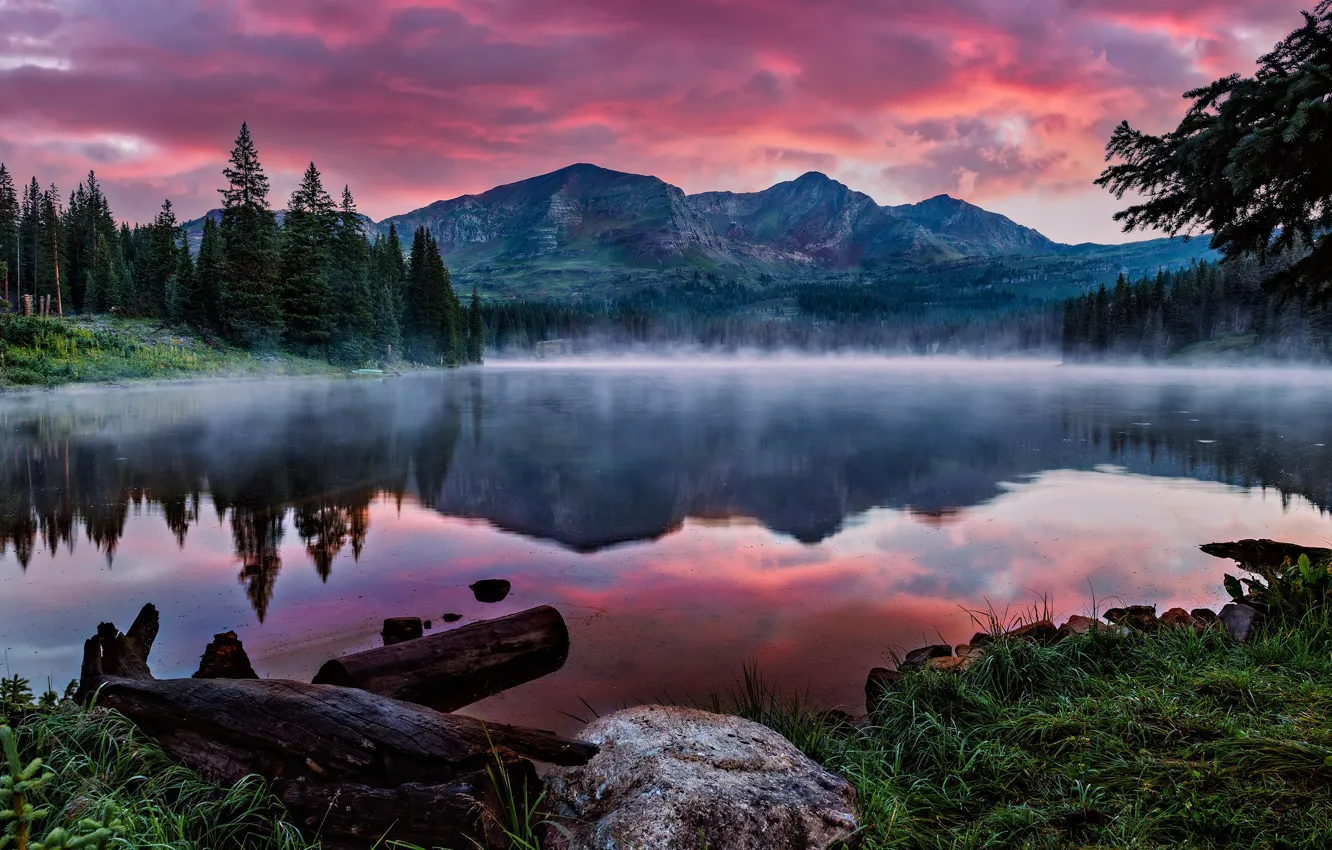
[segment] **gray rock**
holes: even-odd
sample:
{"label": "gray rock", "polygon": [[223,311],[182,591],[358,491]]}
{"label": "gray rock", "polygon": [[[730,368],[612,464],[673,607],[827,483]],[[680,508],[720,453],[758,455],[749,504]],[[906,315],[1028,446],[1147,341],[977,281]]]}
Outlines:
{"label": "gray rock", "polygon": [[1224,606],[1218,615],[1219,619],[1231,637],[1238,642],[1247,642],[1256,628],[1261,617],[1261,612],[1247,604],[1231,603]]}
{"label": "gray rock", "polygon": [[899,669],[904,671],[923,668],[930,659],[952,656],[953,651],[951,645],[942,645],[931,645],[914,649],[908,652],[899,665]]}
{"label": "gray rock", "polygon": [[599,745],[601,751],[585,766],[553,769],[546,777],[549,807],[563,829],[550,829],[546,845],[553,850],[687,850],[820,850],[852,837],[858,825],[855,791],[844,779],[825,771],[778,734],[761,725],[738,718],[679,707],[641,706],[601,717],[584,729],[579,738]]}

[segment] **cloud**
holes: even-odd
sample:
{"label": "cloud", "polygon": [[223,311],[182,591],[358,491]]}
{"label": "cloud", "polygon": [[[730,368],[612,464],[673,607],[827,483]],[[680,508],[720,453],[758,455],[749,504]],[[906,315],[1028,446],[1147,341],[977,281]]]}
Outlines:
{"label": "cloud", "polygon": [[[120,216],[145,221],[167,192],[188,215],[215,205],[222,164],[241,120],[250,122],[280,205],[312,157],[335,185],[350,183],[363,209],[376,218],[581,161],[661,176],[689,191],[762,188],[798,169],[818,168],[888,204],[959,190],[984,204],[1043,195],[1089,196],[1109,128],[1124,117],[1155,131],[1171,126],[1183,110],[1180,92],[1223,73],[1251,70],[1253,60],[1297,24],[1303,0],[1062,0],[944,0],[936,3],[829,0],[815,12],[796,0],[679,0],[671,4],[625,0],[390,0],[374,4],[334,0],[190,0],[107,3],[98,0],[0,0],[0,153],[15,172],[68,188],[91,167],[105,180]],[[1109,225],[1098,211],[1059,236],[1101,238]]]}

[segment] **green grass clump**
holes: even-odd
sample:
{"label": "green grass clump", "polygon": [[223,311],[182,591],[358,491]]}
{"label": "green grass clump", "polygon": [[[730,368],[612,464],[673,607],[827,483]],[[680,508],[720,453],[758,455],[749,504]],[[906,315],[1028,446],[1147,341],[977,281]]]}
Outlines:
{"label": "green grass clump", "polygon": [[962,674],[927,670],[907,674],[869,708],[868,723],[854,724],[776,694],[750,673],[735,710],[782,733],[815,760],[846,777],[859,792],[866,848],[1258,847],[1317,848],[1332,846],[1332,621],[1320,610],[1296,624],[1272,625],[1249,645],[1233,643],[1219,628],[1201,633],[1170,628],[1153,635],[1094,633],[1047,645],[1002,638]]}
{"label": "green grass clump", "polygon": [[303,850],[310,847],[293,826],[285,822],[282,808],[258,777],[247,778],[229,789],[218,788],[174,761],[124,717],[106,709],[80,709],[67,702],[56,709],[29,711],[11,734],[5,726],[6,745],[13,750],[13,759],[6,759],[7,787],[23,782],[23,804],[18,810],[8,798],[0,815],[0,834],[30,832],[29,850],[84,847],[201,850],[205,848],[252,848],[256,850]]}
{"label": "green grass clump", "polygon": [[101,316],[58,319],[16,316],[0,313],[0,387],[47,387],[70,383],[242,376],[327,374],[340,371],[327,363],[287,354],[260,356],[214,341],[212,346],[189,330],[165,327],[150,320]]}

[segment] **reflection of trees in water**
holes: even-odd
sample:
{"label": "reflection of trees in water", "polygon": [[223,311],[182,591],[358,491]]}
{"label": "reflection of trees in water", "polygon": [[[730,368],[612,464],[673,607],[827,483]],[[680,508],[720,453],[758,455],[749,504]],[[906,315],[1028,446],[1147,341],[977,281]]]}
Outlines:
{"label": "reflection of trees in water", "polygon": [[132,512],[157,511],[181,546],[212,499],[219,523],[229,526],[243,586],[258,616],[266,617],[281,564],[280,547],[288,520],[320,577],[326,580],[343,552],[358,560],[365,545],[370,501],[416,490],[420,503],[446,514],[487,519],[499,527],[584,549],[657,537],[679,527],[685,517],[753,517],[769,528],[813,543],[835,533],[846,517],[876,507],[906,508],[937,521],[1002,494],[1002,484],[1053,469],[1087,469],[1110,462],[1144,474],[1195,477],[1303,496],[1322,509],[1332,505],[1332,466],[1321,408],[1311,403],[1290,414],[1276,408],[1290,397],[1159,388],[1137,395],[1093,385],[976,387],[886,392],[882,403],[865,403],[874,387],[814,388],[794,382],[768,389],[731,378],[680,382],[496,372],[387,382],[377,387],[312,385],[275,405],[256,392],[247,405],[220,399],[210,406],[188,394],[183,412],[169,407],[179,390],[158,399],[166,406],[117,421],[0,413],[0,547],[26,568],[39,548],[73,547],[80,533],[110,560]]}
{"label": "reflection of trees in water", "polygon": [[[200,522],[205,493],[211,497],[218,522],[229,525],[241,583],[259,620],[266,616],[282,561],[280,553],[288,516],[320,578],[328,580],[334,560],[346,549],[357,560],[365,547],[371,501],[386,494],[401,500],[413,469],[437,491],[446,475],[458,433],[459,409],[454,401],[430,404],[433,411],[409,424],[377,405],[353,405],[325,418],[300,408],[282,419],[278,433],[243,445],[203,438],[195,417],[180,417],[182,422],[109,440],[96,433],[56,440],[35,440],[13,433],[0,435],[0,556],[12,549],[21,568],[27,569],[40,545],[53,554],[62,546],[72,552],[81,535],[112,564],[131,513],[158,512],[181,549],[191,528]],[[170,411],[158,418],[173,421]]]}

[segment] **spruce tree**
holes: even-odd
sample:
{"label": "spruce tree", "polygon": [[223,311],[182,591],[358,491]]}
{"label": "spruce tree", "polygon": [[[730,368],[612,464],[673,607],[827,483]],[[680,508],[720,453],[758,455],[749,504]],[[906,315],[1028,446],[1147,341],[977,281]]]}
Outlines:
{"label": "spruce tree", "polygon": [[261,165],[247,125],[243,123],[224,175],[229,185],[221,190],[223,205],[220,229],[226,257],[219,295],[221,324],[227,335],[241,344],[257,348],[275,348],[281,335],[282,323],[275,271],[277,252],[277,227],[275,217],[268,204],[269,183]]}
{"label": "spruce tree", "polygon": [[217,224],[211,216],[205,218],[195,271],[194,300],[189,312],[193,320],[208,328],[218,328],[220,323],[220,294],[224,286],[226,259],[224,240]]}
{"label": "spruce tree", "polygon": [[468,344],[467,358],[468,362],[478,364],[483,362],[484,342],[484,326],[479,295],[475,285],[472,292],[467,318],[468,328],[467,340]]}
{"label": "spruce tree", "polygon": [[330,282],[331,296],[332,341],[330,356],[336,362],[350,365],[362,362],[372,355],[374,340],[374,304],[370,283],[370,247],[364,234],[354,200],[348,187],[344,187],[333,242]]}
{"label": "spruce tree", "polygon": [[289,201],[283,224],[281,247],[281,302],[284,331],[283,338],[288,347],[309,353],[321,352],[330,339],[331,322],[329,312],[330,290],[329,283],[333,239],[337,216],[334,203],[323,187],[320,174],[312,161]]}
{"label": "spruce tree", "polygon": [[174,323],[186,323],[196,327],[201,322],[201,304],[196,290],[197,284],[195,264],[190,252],[188,234],[183,226],[179,228],[178,244],[175,250],[175,268],[167,284],[166,312],[165,318]]}
{"label": "spruce tree", "polygon": [[17,288],[16,278],[18,267],[18,243],[20,211],[19,203],[12,176],[4,164],[0,162],[0,261],[5,267],[4,279],[0,283],[0,289],[11,306],[17,303],[15,299]]}

